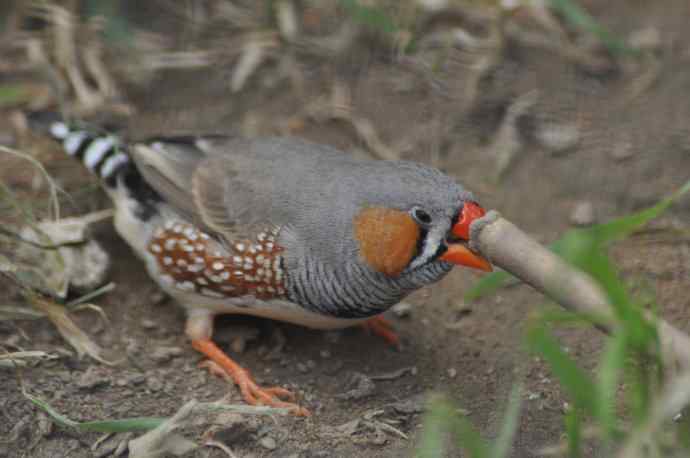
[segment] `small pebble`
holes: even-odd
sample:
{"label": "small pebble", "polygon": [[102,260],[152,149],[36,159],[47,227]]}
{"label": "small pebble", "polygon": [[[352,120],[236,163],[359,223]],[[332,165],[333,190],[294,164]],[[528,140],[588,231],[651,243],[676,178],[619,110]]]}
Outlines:
{"label": "small pebble", "polygon": [[454,379],[457,375],[457,370],[454,368],[450,368],[447,370],[447,374],[449,378]]}
{"label": "small pebble", "polygon": [[589,201],[583,201],[576,204],[572,211],[570,216],[570,220],[573,225],[582,227],[585,226],[589,226],[593,224],[595,220],[595,215],[594,208],[593,204]]}
{"label": "small pebble", "polygon": [[296,366],[297,370],[302,373],[304,374],[308,373],[310,369],[309,368],[306,364],[302,363],[297,363]]}
{"label": "small pebble", "polygon": [[261,438],[259,442],[260,445],[266,449],[270,450],[274,450],[278,447],[277,446],[276,440],[269,436],[264,436],[266,437]]}
{"label": "small pebble", "polygon": [[628,44],[633,48],[645,51],[658,51],[662,45],[662,40],[660,31],[656,28],[652,27],[648,27],[643,29],[639,29],[632,32],[628,38]]}
{"label": "small pebble", "polygon": [[329,359],[331,356],[331,354],[329,350],[324,350],[326,349],[322,350],[321,349],[320,354],[319,352],[321,358],[325,359]]}
{"label": "small pebble", "polygon": [[181,348],[172,346],[174,347],[156,347],[150,354],[151,359],[159,363],[164,363],[169,361],[174,357],[180,356],[184,352]]}
{"label": "small pebble", "polygon": [[574,124],[550,124],[539,127],[535,133],[537,142],[552,154],[556,156],[564,154],[571,151],[580,141],[581,135],[579,128]]}
{"label": "small pebble", "polygon": [[163,387],[163,383],[158,378],[154,377],[149,377],[147,378],[146,379],[146,385],[149,390],[153,392],[155,392],[160,391]]}
{"label": "small pebble", "polygon": [[410,316],[412,308],[412,304],[405,302],[401,302],[397,304],[395,304],[392,308],[393,313],[394,313],[397,317],[402,318]]}
{"label": "small pebble", "polygon": [[145,329],[149,330],[154,329],[157,327],[157,323],[155,321],[148,319],[143,319],[141,322],[142,327]]}
{"label": "small pebble", "polygon": [[619,161],[624,161],[628,159],[634,155],[634,147],[632,143],[628,141],[621,141],[614,144],[612,150],[610,151],[610,155],[614,160]]}

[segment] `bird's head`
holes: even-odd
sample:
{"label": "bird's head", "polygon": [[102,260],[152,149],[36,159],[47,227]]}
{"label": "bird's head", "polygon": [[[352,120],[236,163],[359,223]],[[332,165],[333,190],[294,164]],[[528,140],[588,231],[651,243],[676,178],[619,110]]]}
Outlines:
{"label": "bird's head", "polygon": [[[392,278],[401,278],[435,264],[458,265],[486,271],[491,271],[491,263],[468,248],[470,224],[485,213],[474,197],[453,179],[434,168],[417,163],[402,161],[381,161],[377,162],[364,162],[345,173],[335,172],[318,184],[321,198],[312,201],[317,207],[299,213],[308,217],[298,223],[304,245],[310,246],[326,265],[354,262],[364,265],[373,271]],[[322,215],[318,220],[312,220],[312,215]]]}
{"label": "bird's head", "polygon": [[402,275],[436,262],[443,262],[486,271],[491,271],[491,264],[469,248],[470,226],[473,221],[483,216],[485,212],[472,195],[450,178],[435,169],[412,163],[397,163],[397,170],[392,179],[387,180],[386,189],[380,198],[370,197],[371,201],[363,204],[353,219],[354,238],[359,248],[359,257],[372,269],[390,276]]}

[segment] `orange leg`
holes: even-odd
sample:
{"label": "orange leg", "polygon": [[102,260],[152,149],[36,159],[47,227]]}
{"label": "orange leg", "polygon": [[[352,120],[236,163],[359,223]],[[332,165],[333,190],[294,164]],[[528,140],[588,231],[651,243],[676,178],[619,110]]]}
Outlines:
{"label": "orange leg", "polygon": [[364,329],[373,334],[381,337],[389,344],[399,349],[400,347],[400,339],[394,329],[393,325],[387,320],[383,316],[379,315],[372,318],[364,322],[362,325]]}
{"label": "orange leg", "polygon": [[300,416],[309,416],[310,412],[306,409],[294,403],[282,401],[278,397],[294,400],[294,394],[288,390],[280,387],[262,388],[256,384],[247,370],[244,369],[229,357],[210,339],[193,339],[192,344],[193,348],[207,356],[213,364],[207,365],[212,372],[231,379],[237,384],[245,400],[248,404],[255,405],[259,404],[279,408],[287,408],[294,414]]}

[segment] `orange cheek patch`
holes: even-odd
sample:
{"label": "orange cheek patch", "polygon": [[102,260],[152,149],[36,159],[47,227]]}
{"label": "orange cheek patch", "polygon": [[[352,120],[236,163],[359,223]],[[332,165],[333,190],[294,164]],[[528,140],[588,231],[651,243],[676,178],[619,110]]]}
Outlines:
{"label": "orange cheek patch", "polygon": [[384,208],[375,207],[363,209],[355,218],[354,225],[355,238],[359,243],[360,255],[372,269],[390,276],[397,276],[404,270],[414,256],[420,233],[419,227],[407,213],[402,211]]}

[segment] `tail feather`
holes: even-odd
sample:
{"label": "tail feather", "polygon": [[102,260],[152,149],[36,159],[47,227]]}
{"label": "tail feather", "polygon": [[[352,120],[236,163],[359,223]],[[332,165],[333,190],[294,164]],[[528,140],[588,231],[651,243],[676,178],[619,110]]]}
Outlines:
{"label": "tail feather", "polygon": [[32,125],[47,132],[53,139],[61,143],[67,154],[80,160],[91,171],[101,178],[107,186],[114,187],[117,183],[117,177],[131,167],[131,160],[122,141],[116,136],[75,125],[71,125],[60,119],[58,115],[46,113],[29,114],[29,120]]}
{"label": "tail feather", "polygon": [[117,136],[96,127],[67,123],[57,114],[49,112],[38,112],[27,115],[29,122],[33,129],[48,135],[61,144],[68,155],[79,160],[92,172],[100,178],[117,206],[126,201],[126,212],[132,212],[132,216],[138,221],[146,221],[158,212],[158,208],[162,200],[158,194],[143,178],[129,154],[125,143]]}

